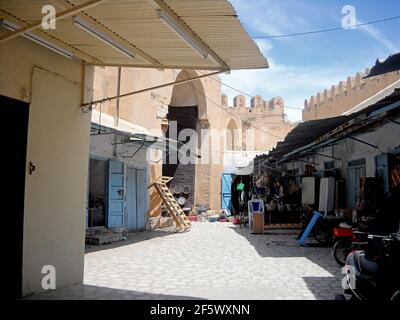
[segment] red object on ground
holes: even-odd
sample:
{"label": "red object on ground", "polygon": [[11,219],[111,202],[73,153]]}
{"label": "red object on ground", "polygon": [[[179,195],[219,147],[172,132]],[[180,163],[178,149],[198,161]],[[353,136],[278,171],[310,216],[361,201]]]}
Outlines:
{"label": "red object on ground", "polygon": [[353,232],[352,228],[334,228],[333,231],[334,236],[337,237],[341,238],[346,237],[351,237],[353,236]]}
{"label": "red object on ground", "polygon": [[240,219],[236,217],[234,219],[233,217],[232,223],[235,224],[240,224]]}
{"label": "red object on ground", "polygon": [[189,215],[189,217],[188,217],[190,221],[197,222],[198,220],[198,219],[197,215]]}
{"label": "red object on ground", "polygon": [[225,222],[228,220],[224,218],[221,218],[217,221],[221,222]]}

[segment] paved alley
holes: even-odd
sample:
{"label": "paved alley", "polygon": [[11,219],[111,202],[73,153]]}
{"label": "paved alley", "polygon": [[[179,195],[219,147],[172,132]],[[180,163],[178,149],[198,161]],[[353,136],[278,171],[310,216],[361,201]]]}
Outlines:
{"label": "paved alley", "polygon": [[263,235],[250,234],[248,228],[241,229],[229,223],[194,223],[190,231],[183,233],[176,233],[165,231],[155,231],[139,233],[130,237],[127,241],[89,249],[85,257],[84,284],[64,288],[48,293],[33,296],[34,299],[230,299],[309,299],[333,299],[335,293],[341,292],[341,278],[340,267],[335,263],[329,248],[307,247],[299,247],[294,239],[297,230],[272,230]]}

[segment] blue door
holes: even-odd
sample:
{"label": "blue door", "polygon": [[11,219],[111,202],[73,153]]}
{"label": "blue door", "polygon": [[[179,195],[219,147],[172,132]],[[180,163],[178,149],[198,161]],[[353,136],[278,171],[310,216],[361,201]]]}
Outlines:
{"label": "blue door", "polygon": [[146,220],[148,207],[147,206],[148,201],[147,200],[147,178],[146,180],[147,175],[145,170],[137,170],[136,172],[137,184],[137,210],[138,214],[137,227],[139,229],[144,229],[146,224],[147,218]]}
{"label": "blue door", "polygon": [[120,227],[124,226],[124,166],[122,162],[117,161],[113,160],[109,160],[108,173],[108,186],[107,199],[108,197],[107,206],[107,225],[109,228]]}
{"label": "blue door", "polygon": [[127,168],[126,195],[126,203],[128,223],[127,224],[129,230],[139,230],[145,228],[147,213],[147,189],[146,170],[142,170],[131,168]]}
{"label": "blue door", "polygon": [[137,200],[136,202],[137,197],[136,182],[137,177],[136,174],[136,170],[131,168],[127,168],[126,189],[126,205],[127,215],[128,223],[127,221],[128,228],[129,230],[133,229],[137,229],[137,219],[138,221],[136,206],[137,208]]}
{"label": "blue door", "polygon": [[223,209],[227,209],[231,210],[231,194],[232,178],[231,174],[225,174],[225,172],[222,176],[221,195],[221,208]]}
{"label": "blue door", "polygon": [[362,160],[351,161],[349,164],[348,170],[349,202],[349,206],[350,208],[354,208],[359,200],[360,186],[360,180],[361,178],[366,176],[365,159],[360,159]]}
{"label": "blue door", "polygon": [[385,193],[389,192],[390,188],[390,180],[389,169],[391,165],[392,160],[394,156],[391,154],[382,154],[375,157],[376,169],[376,176],[382,180],[383,184],[383,189],[384,193]]}

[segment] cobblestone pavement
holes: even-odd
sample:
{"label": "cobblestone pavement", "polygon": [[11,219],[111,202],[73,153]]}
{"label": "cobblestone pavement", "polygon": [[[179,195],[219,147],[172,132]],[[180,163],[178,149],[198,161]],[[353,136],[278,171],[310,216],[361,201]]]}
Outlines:
{"label": "cobblestone pavement", "polygon": [[195,223],[190,231],[183,233],[176,233],[165,231],[142,232],[134,235],[124,242],[89,249],[85,257],[84,284],[59,289],[52,292],[32,296],[33,299],[253,299],[324,299],[333,299],[335,293],[341,293],[341,277],[340,268],[333,259],[330,248],[304,247],[298,246],[294,238],[298,231],[290,230],[272,230],[263,235],[250,234],[248,228],[241,229],[229,223],[205,223]]}

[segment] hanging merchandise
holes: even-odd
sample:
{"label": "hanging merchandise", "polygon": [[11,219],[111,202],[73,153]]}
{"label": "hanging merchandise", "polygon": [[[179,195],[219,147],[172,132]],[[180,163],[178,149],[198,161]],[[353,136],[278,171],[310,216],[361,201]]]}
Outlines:
{"label": "hanging merchandise", "polygon": [[279,190],[279,197],[282,198],[284,197],[284,189],[282,185],[280,185]]}
{"label": "hanging merchandise", "polygon": [[261,188],[263,186],[263,182],[261,177],[257,179],[255,183],[257,188]]}
{"label": "hanging merchandise", "polygon": [[391,173],[391,177],[392,187],[398,187],[396,186],[400,185],[400,165],[396,165],[392,170]]}
{"label": "hanging merchandise", "polygon": [[241,182],[237,184],[237,189],[236,187],[237,191],[243,191],[245,186],[244,183]]}

